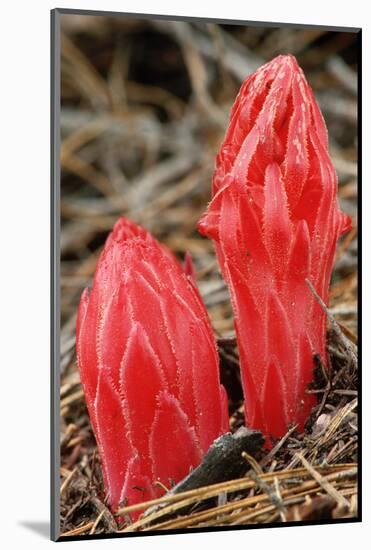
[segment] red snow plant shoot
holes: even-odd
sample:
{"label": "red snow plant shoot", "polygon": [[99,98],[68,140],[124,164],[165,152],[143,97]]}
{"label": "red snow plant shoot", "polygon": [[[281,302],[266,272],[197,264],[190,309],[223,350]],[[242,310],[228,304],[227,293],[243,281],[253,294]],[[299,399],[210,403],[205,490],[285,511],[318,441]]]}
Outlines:
{"label": "red snow plant shoot", "polygon": [[339,210],[337,198],[337,177],[328,153],[328,140],[326,126],[312,92],[294,57],[289,55],[278,57],[266,64],[245,80],[232,109],[229,126],[216,161],[211,203],[198,225],[200,232],[215,240],[221,270],[230,290],[240,355],[242,379],[245,397],[245,419],[250,426],[277,437],[284,435],[290,424],[296,423],[301,431],[314,403],[314,398],[305,391],[313,376],[313,354],[317,353],[326,366],[326,320],[323,311],[311,293],[305,280],[309,279],[322,299],[327,303],[336,243],[340,235],[351,227],[349,218]]}
{"label": "red snow plant shoot", "polygon": [[90,418],[96,439],[102,466],[105,489],[109,504],[115,510],[121,501],[132,504],[157,496],[156,480],[169,487],[189,473],[191,468],[197,466],[213,440],[229,429],[226,393],[219,382],[218,359],[212,329],[204,306],[192,278],[186,274],[172,253],[159,244],[146,230],[123,218],[116,224],[105,245],[97,266],[91,291],[85,290],[81,298],[76,328],[78,365]]}

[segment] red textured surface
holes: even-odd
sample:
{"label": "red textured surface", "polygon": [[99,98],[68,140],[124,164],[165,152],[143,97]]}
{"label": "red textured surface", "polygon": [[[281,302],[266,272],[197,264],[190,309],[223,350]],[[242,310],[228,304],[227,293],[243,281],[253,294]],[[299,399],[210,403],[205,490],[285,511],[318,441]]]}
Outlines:
{"label": "red textured surface", "polygon": [[108,238],[98,263],[91,292],[85,290],[81,298],[76,328],[78,365],[86,400],[100,455],[106,492],[109,503],[114,510],[123,500],[130,504],[147,500],[160,493],[154,482],[158,479],[167,486],[181,479],[198,464],[212,442],[228,429],[228,410],[225,392],[219,381],[218,355],[211,325],[192,276],[191,262],[188,258],[186,273],[169,250],[159,244],[148,232],[126,219],[121,218]]}
{"label": "red textured surface", "polygon": [[232,109],[229,127],[217,158],[212,190],[212,201],[198,225],[200,232],[214,240],[222,273],[230,289],[241,361],[241,368],[245,397],[245,416],[248,425],[276,437],[283,436],[289,425],[296,422],[301,431],[315,400],[305,392],[313,374],[313,353],[318,353],[326,366],[327,362],[325,345],[326,321],[322,310],[311,294],[305,280],[309,279],[324,302],[328,302],[329,285],[337,240],[342,233],[350,229],[350,219],[339,210],[337,198],[337,177],[328,152],[327,129],[312,92],[294,57],[289,55],[276,57],[245,80]]}

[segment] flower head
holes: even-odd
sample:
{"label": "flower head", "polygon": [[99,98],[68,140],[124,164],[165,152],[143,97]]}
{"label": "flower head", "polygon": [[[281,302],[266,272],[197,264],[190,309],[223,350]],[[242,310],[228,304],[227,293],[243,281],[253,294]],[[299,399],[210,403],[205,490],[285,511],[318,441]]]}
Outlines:
{"label": "flower head", "polygon": [[192,467],[196,467],[213,440],[229,429],[226,393],[219,381],[218,358],[212,329],[204,306],[194,283],[168,249],[160,245],[146,230],[121,217],[108,238],[97,266],[91,291],[85,290],[81,296],[76,329],[78,366],[91,421],[99,451],[108,501],[114,510],[125,499],[129,504],[147,500],[156,495],[155,484],[157,480],[168,486],[184,477]]}
{"label": "flower head", "polygon": [[289,55],[278,57],[261,67],[244,82],[232,109],[229,127],[217,158],[212,190],[213,198],[198,226],[201,233],[215,240],[221,270],[230,290],[240,354],[242,378],[245,397],[245,416],[249,425],[277,437],[283,436],[291,422],[302,428],[314,402],[313,397],[305,392],[313,376],[313,353],[317,353],[326,365],[326,320],[323,312],[308,288],[305,279],[309,279],[323,300],[327,303],[336,243],[340,235],[350,228],[350,219],[339,210],[337,198],[337,177],[328,153],[328,140],[326,126],[312,92],[294,57]]}

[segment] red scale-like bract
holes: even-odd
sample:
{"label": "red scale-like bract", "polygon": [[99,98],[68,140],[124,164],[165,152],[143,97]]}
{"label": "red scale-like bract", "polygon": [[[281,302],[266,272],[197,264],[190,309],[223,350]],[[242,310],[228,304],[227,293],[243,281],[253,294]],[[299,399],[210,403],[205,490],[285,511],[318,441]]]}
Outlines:
{"label": "red scale-like bract", "polygon": [[245,415],[247,424],[275,437],[283,436],[289,425],[296,422],[301,430],[314,402],[314,398],[306,393],[307,384],[313,379],[313,353],[318,353],[326,366],[327,362],[325,345],[326,323],[324,313],[312,295],[304,279],[309,279],[327,304],[336,243],[341,234],[350,228],[350,219],[339,210],[337,198],[337,177],[328,153],[328,141],[325,123],[309,86],[294,57],[288,55],[278,57],[262,67],[244,81],[232,110],[229,127],[217,158],[212,190],[213,198],[198,226],[201,233],[215,240],[217,253],[223,275],[229,287],[234,311],[245,400]]}
{"label": "red scale-like bract", "polygon": [[91,421],[100,454],[106,493],[113,510],[122,502],[133,504],[159,495],[154,483],[157,479],[167,486],[182,479],[193,467],[197,466],[213,440],[229,429],[227,399],[225,391],[219,380],[218,359],[214,337],[207,313],[192,277],[185,272],[170,251],[156,241],[148,232],[126,219],[121,218],[108,238],[98,263],[91,292],[85,289],[81,298],[76,328],[78,365]]}

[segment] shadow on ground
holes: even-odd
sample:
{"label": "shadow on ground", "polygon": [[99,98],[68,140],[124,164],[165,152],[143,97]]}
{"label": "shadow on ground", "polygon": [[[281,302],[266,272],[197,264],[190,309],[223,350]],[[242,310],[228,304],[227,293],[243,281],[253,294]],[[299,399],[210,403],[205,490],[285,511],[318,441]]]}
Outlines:
{"label": "shadow on ground", "polygon": [[46,522],[38,521],[20,521],[19,525],[39,535],[43,538],[45,538],[49,539],[50,537],[50,523],[45,521]]}

